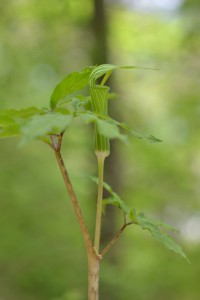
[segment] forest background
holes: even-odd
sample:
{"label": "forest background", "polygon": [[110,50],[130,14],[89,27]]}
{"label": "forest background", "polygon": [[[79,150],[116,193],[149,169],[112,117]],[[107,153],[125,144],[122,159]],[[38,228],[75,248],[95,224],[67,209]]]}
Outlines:
{"label": "forest background", "polygon": [[[21,108],[29,106],[46,107],[55,85],[69,72],[79,70],[85,66],[108,62],[119,65],[135,65],[160,69],[158,71],[140,70],[115,72],[111,85],[120,96],[110,101],[113,114],[143,134],[153,134],[164,142],[153,146],[131,137],[128,147],[118,141],[112,144],[113,153],[106,167],[106,179],[121,196],[128,205],[178,228],[177,241],[182,245],[190,260],[191,264],[166,249],[146,233],[136,228],[129,228],[102,264],[100,282],[100,299],[124,300],[128,299],[147,300],[159,299],[166,300],[198,300],[200,296],[199,285],[200,267],[200,141],[198,132],[200,125],[200,30],[200,4],[199,0],[136,1],[62,0],[9,0],[0,2],[0,109]],[[0,300],[85,300],[87,291],[86,258],[79,229],[77,224],[52,152],[40,142],[33,142],[20,150],[18,138],[0,141]],[[95,207],[95,186],[88,177],[96,172],[95,157],[91,150],[93,142],[90,129],[77,122],[68,132],[65,139],[63,153],[91,232],[93,227]],[[116,210],[109,209],[105,217],[103,235],[104,244],[124,222]]]}

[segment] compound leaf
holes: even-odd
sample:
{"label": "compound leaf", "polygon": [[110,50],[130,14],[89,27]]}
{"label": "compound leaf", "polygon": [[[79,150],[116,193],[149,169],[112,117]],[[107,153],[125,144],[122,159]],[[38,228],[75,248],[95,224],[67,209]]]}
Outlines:
{"label": "compound leaf", "polygon": [[169,229],[171,230],[171,226],[162,223],[151,220],[144,215],[144,213],[141,213],[137,214],[134,210],[130,215],[135,224],[139,225],[143,230],[147,230],[151,233],[154,238],[164,244],[165,247],[179,254],[189,262],[189,261],[186,255],[183,251],[180,245],[177,244],[168,233]]}

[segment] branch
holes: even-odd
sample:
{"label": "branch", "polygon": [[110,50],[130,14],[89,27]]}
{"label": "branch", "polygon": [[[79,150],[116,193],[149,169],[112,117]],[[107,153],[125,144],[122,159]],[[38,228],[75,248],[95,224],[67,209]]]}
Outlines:
{"label": "branch", "polygon": [[73,207],[75,213],[82,232],[86,248],[87,254],[89,250],[90,251],[93,251],[92,242],[82,214],[80,207],[71,182],[66,168],[60,152],[62,137],[63,136],[59,136],[57,144],[53,138],[52,137],[53,146],[56,158],[62,175],[68,192],[70,198],[72,203]]}
{"label": "branch", "polygon": [[101,254],[102,257],[109,251],[119,238],[125,229],[128,225],[134,224],[134,222],[128,222],[130,223],[125,223],[121,228],[114,236],[110,242],[103,250]]}

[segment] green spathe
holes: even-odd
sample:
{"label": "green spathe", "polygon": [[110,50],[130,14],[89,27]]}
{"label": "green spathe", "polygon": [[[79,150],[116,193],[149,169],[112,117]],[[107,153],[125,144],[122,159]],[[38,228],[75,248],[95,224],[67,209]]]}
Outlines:
{"label": "green spathe", "polygon": [[[90,87],[91,103],[92,112],[99,113],[106,116],[108,113],[108,103],[109,87],[97,85]],[[110,148],[109,137],[104,134],[102,134],[102,132],[100,128],[101,124],[98,123],[102,121],[100,120],[99,120],[97,118],[97,122],[95,122],[95,130],[94,134],[95,138],[95,152],[102,152],[106,153],[106,156],[108,156],[110,152]]]}
{"label": "green spathe", "polygon": [[149,68],[134,66],[119,66],[111,64],[103,64],[94,68],[92,72],[91,71],[90,80],[90,86],[95,86],[96,84],[96,80],[102,76],[105,75],[107,81],[108,78],[111,74],[113,70],[120,69],[146,69],[155,70],[157,69]]}

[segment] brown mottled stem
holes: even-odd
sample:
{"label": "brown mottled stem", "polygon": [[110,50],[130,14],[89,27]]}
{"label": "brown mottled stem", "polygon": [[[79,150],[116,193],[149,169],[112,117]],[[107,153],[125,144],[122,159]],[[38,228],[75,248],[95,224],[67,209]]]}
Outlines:
{"label": "brown mottled stem", "polygon": [[99,300],[99,267],[100,261],[102,257],[98,253],[93,247],[91,239],[87,228],[76,196],[63,160],[60,151],[62,140],[62,136],[51,136],[52,144],[59,167],[65,183],[66,187],[74,209],[75,213],[83,235],[88,261],[88,300]]}
{"label": "brown mottled stem", "polygon": [[92,252],[89,256],[88,254],[88,300],[98,300],[99,298],[99,275],[100,261],[102,257],[98,254],[97,254],[95,250],[93,248],[93,254]]}
{"label": "brown mottled stem", "polygon": [[52,141],[55,154],[59,167],[65,183],[68,193],[72,203],[73,207],[75,213],[82,232],[86,247],[87,253],[93,248],[91,239],[82,214],[77,198],[72,185],[66,168],[60,152],[62,138],[63,137],[59,136],[57,143],[53,137]]}

